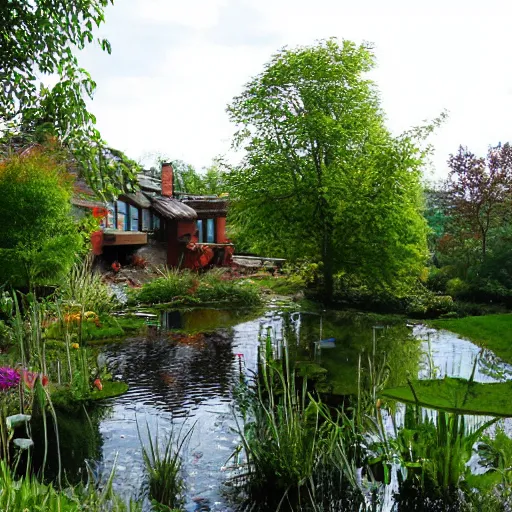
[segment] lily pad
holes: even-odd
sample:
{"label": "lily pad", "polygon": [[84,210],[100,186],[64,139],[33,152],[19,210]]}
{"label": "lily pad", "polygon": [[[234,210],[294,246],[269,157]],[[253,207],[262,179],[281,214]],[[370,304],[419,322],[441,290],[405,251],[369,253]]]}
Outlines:
{"label": "lily pad", "polygon": [[381,396],[407,403],[416,403],[422,406],[461,414],[484,415],[503,417],[512,417],[512,382],[496,383],[479,383],[457,378],[446,378],[434,380],[422,380],[413,382],[412,386],[406,386],[383,390]]}

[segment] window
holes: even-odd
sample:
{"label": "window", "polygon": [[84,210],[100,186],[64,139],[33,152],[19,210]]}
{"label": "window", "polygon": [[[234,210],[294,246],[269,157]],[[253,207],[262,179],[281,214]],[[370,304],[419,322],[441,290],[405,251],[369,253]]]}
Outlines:
{"label": "window", "polygon": [[198,241],[199,243],[203,243],[204,239],[203,232],[203,221],[201,220],[197,220],[196,223],[196,225],[198,233]]}
{"label": "window", "polygon": [[151,213],[148,209],[144,208],[143,210],[142,208],[142,231],[146,232],[151,230]]}
{"label": "window", "polygon": [[138,231],[139,229],[139,209],[137,208],[132,205],[129,206],[130,221],[129,230],[132,231]]}
{"label": "window", "polygon": [[152,230],[154,230],[155,231],[160,229],[160,219],[157,215],[153,214],[152,215]]}
{"label": "window", "polygon": [[116,228],[120,230],[129,231],[129,226],[128,205],[121,201],[117,201],[117,223]]}
{"label": "window", "polygon": [[215,223],[214,219],[207,219],[206,232],[206,242],[209,243],[214,243],[215,241]]}
{"label": "window", "polygon": [[115,220],[115,205],[112,203],[108,203],[107,208],[108,212],[107,217],[107,225],[106,227],[115,229],[116,225]]}

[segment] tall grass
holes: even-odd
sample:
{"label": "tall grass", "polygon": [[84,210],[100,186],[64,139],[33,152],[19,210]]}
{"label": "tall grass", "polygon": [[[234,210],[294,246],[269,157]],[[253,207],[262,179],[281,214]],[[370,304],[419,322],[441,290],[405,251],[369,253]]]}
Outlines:
{"label": "tall grass", "polygon": [[358,510],[363,498],[357,482],[356,452],[352,447],[358,443],[357,425],[341,412],[333,417],[327,407],[314,399],[307,392],[307,383],[298,386],[294,368],[290,364],[288,354],[285,348],[283,362],[272,359],[270,343],[267,337],[260,361],[260,374],[256,379],[247,405],[247,399],[238,413],[245,412],[242,425],[236,414],[238,430],[247,460],[240,473],[231,480],[232,487],[243,492],[238,494],[244,508],[262,510],[312,510],[317,511]]}
{"label": "tall grass", "polygon": [[18,478],[13,473],[5,461],[0,460],[0,511],[7,512],[39,511],[58,512],[142,512],[141,505],[132,501],[128,505],[113,493],[112,488],[113,472],[109,477],[107,483],[101,488],[90,479],[87,485],[67,488],[63,490],[58,490],[52,485],[46,485],[42,483],[34,476],[28,475]]}
{"label": "tall grass", "polygon": [[106,283],[103,282],[101,275],[93,270],[93,257],[89,255],[81,262],[75,264],[67,277],[62,283],[58,290],[58,295],[61,301],[70,306],[79,307],[83,316],[83,312],[92,311],[98,314],[111,312],[118,304],[117,299]]}
{"label": "tall grass", "polygon": [[174,303],[190,305],[207,304],[236,304],[246,306],[260,304],[260,298],[258,287],[247,282],[227,278],[226,273],[221,269],[215,269],[199,275],[188,270],[166,270],[161,277],[143,285],[142,289],[133,296],[137,302],[149,304],[166,303]]}
{"label": "tall grass", "polygon": [[192,433],[193,427],[183,435],[181,429],[176,437],[173,431],[169,434],[162,447],[158,438],[158,431],[154,439],[147,424],[146,425],[148,441],[147,447],[142,441],[139,429],[139,437],[141,441],[143,459],[149,479],[149,496],[157,510],[166,511],[179,507],[183,502],[184,481],[182,475],[182,450]]}

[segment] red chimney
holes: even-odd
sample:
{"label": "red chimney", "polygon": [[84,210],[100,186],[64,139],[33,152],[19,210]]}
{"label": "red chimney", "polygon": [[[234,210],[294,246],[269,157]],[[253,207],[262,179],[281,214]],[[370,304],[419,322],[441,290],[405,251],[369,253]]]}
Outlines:
{"label": "red chimney", "polygon": [[171,163],[162,163],[161,180],[161,192],[163,196],[172,197],[173,195],[173,169]]}

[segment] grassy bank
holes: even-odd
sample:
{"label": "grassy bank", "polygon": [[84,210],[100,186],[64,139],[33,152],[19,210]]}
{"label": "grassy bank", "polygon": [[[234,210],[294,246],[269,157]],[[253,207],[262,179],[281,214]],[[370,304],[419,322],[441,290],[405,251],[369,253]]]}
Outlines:
{"label": "grassy bank", "polygon": [[429,322],[431,326],[441,329],[445,329],[454,332],[471,340],[483,347],[491,350],[506,362],[512,363],[512,314],[502,314],[498,315],[491,315],[453,319],[449,319],[437,320]]}
{"label": "grassy bank", "polygon": [[235,305],[242,306],[253,306],[261,303],[259,289],[249,280],[231,279],[228,274],[220,270],[213,270],[203,274],[198,274],[186,271],[167,270],[162,276],[144,285],[140,290],[133,292],[130,298],[130,303],[151,304],[166,304],[170,306],[198,306],[202,305],[229,306]]}

